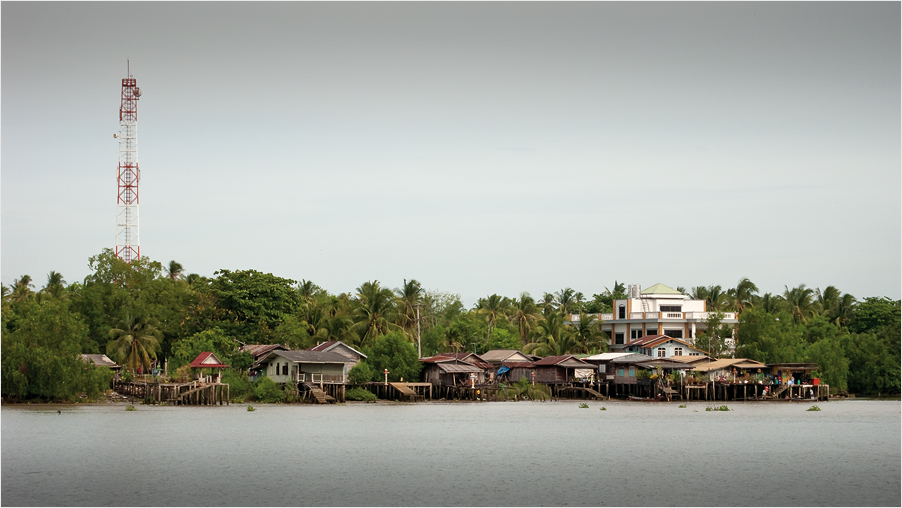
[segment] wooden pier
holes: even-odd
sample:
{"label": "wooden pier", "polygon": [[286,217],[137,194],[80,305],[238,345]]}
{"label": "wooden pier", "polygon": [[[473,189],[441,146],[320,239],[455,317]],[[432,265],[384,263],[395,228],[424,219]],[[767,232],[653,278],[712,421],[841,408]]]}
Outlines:
{"label": "wooden pier", "polygon": [[119,382],[115,384],[114,390],[121,394],[137,399],[141,399],[149,403],[156,404],[165,403],[169,405],[229,405],[230,386],[226,383],[204,382],[195,381],[187,383],[153,383]]}

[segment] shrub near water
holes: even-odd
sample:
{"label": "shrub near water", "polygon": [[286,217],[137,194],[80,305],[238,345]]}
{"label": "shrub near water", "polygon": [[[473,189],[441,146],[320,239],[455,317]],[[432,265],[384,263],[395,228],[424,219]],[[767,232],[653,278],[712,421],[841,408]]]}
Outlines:
{"label": "shrub near water", "polygon": [[264,376],[255,382],[253,391],[254,397],[257,401],[265,403],[280,402],[284,400],[286,396],[285,392],[274,381],[268,377]]}
{"label": "shrub near water", "polygon": [[354,388],[347,391],[345,396],[347,400],[362,401],[366,401],[377,400],[377,396],[371,392],[367,390],[360,388]]}

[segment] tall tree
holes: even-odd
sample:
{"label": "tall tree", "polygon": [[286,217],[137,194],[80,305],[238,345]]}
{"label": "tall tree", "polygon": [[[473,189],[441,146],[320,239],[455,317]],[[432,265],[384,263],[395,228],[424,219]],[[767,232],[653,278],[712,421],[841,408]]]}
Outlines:
{"label": "tall tree", "polygon": [[533,298],[526,292],[522,292],[519,298],[513,301],[512,310],[510,320],[518,329],[521,340],[521,344],[526,344],[528,335],[540,318],[540,314]]}
{"label": "tall tree", "polygon": [[389,289],[381,287],[377,280],[366,282],[357,288],[357,295],[356,302],[351,314],[358,337],[357,344],[361,346],[372,345],[376,338],[400,327],[395,324],[397,320],[397,310],[394,304],[393,292]]}
{"label": "tall tree", "polygon": [[815,315],[816,311],[813,299],[814,294],[814,290],[806,287],[804,283],[791,289],[784,285],[785,290],[783,296],[788,310],[795,320],[799,322],[805,322]]}
{"label": "tall tree", "polygon": [[184,269],[182,265],[174,260],[171,260],[165,269],[166,277],[173,281],[182,280],[184,277],[183,273]]}
{"label": "tall tree", "polygon": [[397,298],[398,308],[399,324],[411,340],[418,341],[417,328],[417,322],[418,309],[422,302],[424,291],[420,283],[414,279],[408,280],[404,278],[404,283],[401,288],[396,288],[395,293]]}
{"label": "tall tree", "polygon": [[107,347],[107,354],[117,362],[133,371],[142,368],[147,371],[156,359],[159,348],[159,340],[160,332],[151,320],[133,315],[126,315],[119,328],[112,328],[109,333],[112,340]]}
{"label": "tall tree", "polygon": [[579,352],[588,354],[594,352],[601,353],[607,351],[607,335],[601,330],[601,321],[596,318],[596,316],[588,314],[580,314],[579,319],[573,323],[573,335]]}
{"label": "tall tree", "polygon": [[498,320],[505,319],[505,310],[509,303],[507,298],[496,294],[492,294],[486,298],[480,298],[475,307],[477,313],[483,316],[487,324],[486,341],[487,341]]}
{"label": "tall tree", "polygon": [[524,352],[541,356],[557,356],[576,352],[578,347],[571,328],[564,323],[564,316],[559,312],[552,312],[542,321],[538,323],[532,334],[532,341],[524,347]]}

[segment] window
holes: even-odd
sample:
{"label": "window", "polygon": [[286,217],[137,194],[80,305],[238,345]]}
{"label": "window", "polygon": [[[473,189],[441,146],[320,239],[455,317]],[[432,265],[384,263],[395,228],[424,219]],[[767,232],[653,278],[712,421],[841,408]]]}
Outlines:
{"label": "window", "polygon": [[646,335],[657,335],[658,333],[658,329],[656,328],[647,328],[646,331]]}
{"label": "window", "polygon": [[623,377],[624,375],[624,370],[625,369],[622,368],[618,369],[618,375],[619,377]]}
{"label": "window", "polygon": [[623,305],[619,305],[619,310],[618,319],[625,319],[626,317],[626,307]]}
{"label": "window", "polygon": [[675,347],[674,350],[674,356],[682,356],[683,354],[683,348],[681,347]]}
{"label": "window", "polygon": [[681,306],[679,305],[661,305],[660,307],[660,311],[663,312],[681,312]]}
{"label": "window", "polygon": [[606,371],[606,366],[605,364],[601,364],[600,366],[599,364],[599,372],[601,373],[605,373]]}
{"label": "window", "polygon": [[634,377],[635,375],[635,367],[630,367],[629,370],[629,375],[630,377]]}
{"label": "window", "polygon": [[637,339],[641,337],[642,333],[641,329],[635,329],[631,330],[631,338],[633,339]]}
{"label": "window", "polygon": [[662,358],[666,357],[666,348],[662,347],[658,347],[660,348],[657,348],[657,357]]}
{"label": "window", "polygon": [[288,366],[287,362],[284,366],[283,364],[283,369],[282,374],[284,375],[288,375]]}
{"label": "window", "polygon": [[683,330],[679,329],[669,330],[664,329],[664,334],[670,337],[675,338],[683,338],[683,333],[682,335]]}
{"label": "window", "polygon": [[624,333],[622,332],[617,332],[619,333],[615,333],[615,344],[624,344]]}

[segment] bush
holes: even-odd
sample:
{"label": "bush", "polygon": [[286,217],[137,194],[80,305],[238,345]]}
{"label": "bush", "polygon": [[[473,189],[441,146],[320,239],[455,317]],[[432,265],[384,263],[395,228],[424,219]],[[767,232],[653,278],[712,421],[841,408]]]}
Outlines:
{"label": "bush", "polygon": [[360,388],[354,388],[347,391],[346,394],[346,400],[362,401],[366,401],[377,400],[377,396],[371,392],[367,390]]}
{"label": "bush", "polygon": [[253,391],[254,397],[257,401],[265,403],[276,402],[280,402],[284,400],[286,396],[285,392],[269,377],[264,376],[255,382]]}
{"label": "bush", "polygon": [[376,370],[365,360],[362,360],[349,371],[348,375],[349,379],[352,384],[364,384],[370,381],[374,381],[377,374]]}
{"label": "bush", "polygon": [[232,402],[242,403],[253,395],[254,391],[254,386],[243,372],[233,369],[226,369],[223,373],[222,382],[229,384],[229,395]]}

